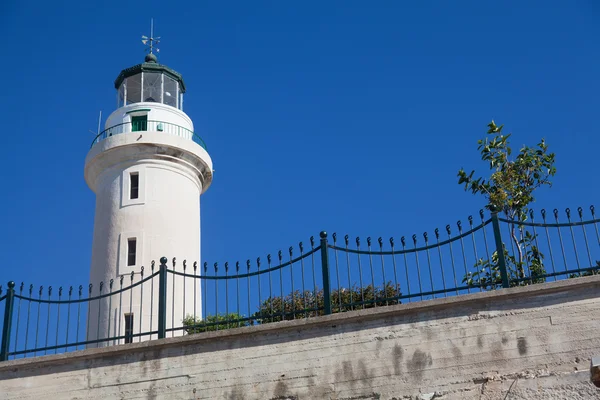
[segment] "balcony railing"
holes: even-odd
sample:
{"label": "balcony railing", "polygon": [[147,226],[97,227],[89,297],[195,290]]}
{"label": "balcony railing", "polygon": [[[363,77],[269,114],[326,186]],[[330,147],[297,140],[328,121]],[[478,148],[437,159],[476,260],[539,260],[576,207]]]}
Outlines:
{"label": "balcony railing", "polygon": [[94,139],[90,147],[109,137],[125,133],[150,131],[155,132],[161,132],[170,135],[183,137],[193,141],[198,144],[207,151],[207,147],[204,141],[192,131],[183,127],[172,123],[161,121],[147,120],[149,121],[137,121],[122,123],[108,128],[98,134]]}

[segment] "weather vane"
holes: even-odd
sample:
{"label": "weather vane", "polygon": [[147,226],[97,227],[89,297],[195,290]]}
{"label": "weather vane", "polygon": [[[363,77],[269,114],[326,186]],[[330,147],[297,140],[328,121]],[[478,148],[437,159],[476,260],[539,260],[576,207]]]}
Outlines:
{"label": "weather vane", "polygon": [[154,49],[158,54],[159,50],[157,47],[156,47],[160,41],[160,37],[153,38],[153,19],[152,17],[151,22],[151,28],[150,37],[144,36],[142,36],[142,43],[147,46],[146,49],[150,52],[148,53],[153,54]]}

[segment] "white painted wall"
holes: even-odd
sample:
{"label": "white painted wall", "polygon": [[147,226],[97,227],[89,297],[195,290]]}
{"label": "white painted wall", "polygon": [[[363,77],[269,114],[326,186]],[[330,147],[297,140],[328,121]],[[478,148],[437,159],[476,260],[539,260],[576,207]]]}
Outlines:
{"label": "white painted wall", "polygon": [[[207,152],[191,140],[158,132],[131,132],[110,137],[93,146],[86,157],[85,178],[88,185],[96,194],[96,205],[90,277],[96,295],[99,282],[104,281],[104,293],[108,292],[110,279],[114,279],[113,291],[119,289],[119,277],[125,274],[124,287],[131,283],[131,273],[135,273],[133,283],[139,281],[142,266],[144,266],[144,276],[150,276],[152,259],[156,261],[155,272],[159,267],[159,260],[163,255],[168,258],[170,268],[172,258],[177,257],[177,269],[181,271],[183,259],[188,261],[188,274],[193,272],[192,265],[196,260],[200,266],[200,194],[206,190],[212,181],[212,162]],[[157,330],[158,290],[158,278],[154,278],[153,291],[150,281],[143,286],[143,295],[139,286],[133,290],[92,303],[89,311],[88,340],[124,334],[124,313],[134,312],[134,333],[140,332],[140,316],[142,332],[151,330],[150,319],[152,312],[152,330]],[[192,314],[194,305],[194,284],[191,279],[186,279],[185,294],[182,278],[175,279],[175,291],[169,274],[167,328],[181,325],[184,314]],[[172,109],[172,115],[185,114],[171,107],[153,103],[140,103],[117,110],[106,125],[114,123],[115,115],[123,115],[123,109],[133,107],[153,108],[152,112],[161,113],[165,107]],[[135,267],[127,266],[127,239],[133,237],[137,240],[137,261]],[[129,175],[133,171],[140,176],[139,199],[129,199]],[[199,282],[196,291],[196,311],[200,314],[200,287]],[[160,117],[167,119],[168,113]],[[188,127],[194,128],[189,120]]]}
{"label": "white painted wall", "polygon": [[131,114],[135,115],[136,110],[144,110],[151,109],[147,112],[142,112],[148,114],[148,120],[161,121],[181,126],[181,127],[194,131],[194,126],[190,118],[182,111],[170,106],[159,103],[151,102],[141,102],[128,105],[115,110],[107,119],[105,123],[105,129],[124,123],[127,123],[131,122]]}

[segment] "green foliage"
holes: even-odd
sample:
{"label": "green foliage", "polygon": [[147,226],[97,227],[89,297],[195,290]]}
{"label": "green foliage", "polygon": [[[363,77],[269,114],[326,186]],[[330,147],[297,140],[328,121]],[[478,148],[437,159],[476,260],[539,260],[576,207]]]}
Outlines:
{"label": "green foliage", "polygon": [[220,330],[244,326],[248,326],[252,324],[251,321],[239,321],[245,317],[236,313],[231,313],[227,314],[223,313],[224,314],[210,315],[203,319],[196,318],[193,316],[189,315],[182,321],[186,331],[189,334]]}
{"label": "green foliage", "polygon": [[[261,324],[286,320],[298,319],[323,315],[324,299],[322,288],[315,291],[307,291],[303,293],[297,290],[283,297],[277,296],[264,300],[260,305],[257,312],[249,318],[235,313],[210,315],[203,319],[197,319],[189,315],[182,321],[187,334],[206,332],[219,330],[252,325],[256,322]],[[381,287],[370,285],[366,286],[362,290],[358,287],[336,289],[331,292],[332,313],[336,313],[356,309],[368,308],[401,303],[397,298],[402,295],[400,289],[390,282]]]}
{"label": "green foliage", "polygon": [[[524,231],[523,236],[518,242],[521,247],[524,251],[524,260],[520,263],[515,255],[511,255],[504,247],[504,253],[508,275],[511,286],[527,285],[534,283],[541,283],[546,280],[542,276],[546,273],[543,263],[544,256],[535,244],[535,236],[528,231]],[[476,271],[467,273],[463,279],[463,282],[469,285],[481,285],[482,288],[488,290],[502,287],[502,282],[498,260],[498,254],[495,250],[491,256],[491,260],[479,259],[475,265]],[[525,277],[526,274],[529,279],[522,281],[517,280]],[[526,270],[529,272],[527,275]]]}
{"label": "green foliage", "polygon": [[[258,310],[253,316],[259,323],[265,323],[304,318],[323,315],[324,299],[322,288],[315,291],[308,291],[302,292],[297,290],[283,297],[277,296],[264,300],[260,305]],[[331,295],[332,312],[334,313],[363,308],[363,305],[354,304],[364,302],[364,308],[396,304],[401,303],[396,298],[402,295],[400,289],[390,282],[387,282],[384,287],[369,285],[361,289],[356,286],[332,290]]]}
{"label": "green foliage", "polygon": [[[523,146],[515,157],[508,141],[512,134],[502,135],[503,125],[497,126],[493,120],[488,126],[487,134],[491,136],[478,141],[478,149],[481,155],[481,159],[487,163],[491,172],[489,178],[480,177],[474,178],[475,170],[468,174],[461,168],[458,173],[458,183],[464,186],[465,191],[483,195],[487,201],[486,207],[493,212],[501,212],[510,220],[517,222],[511,225],[510,234],[511,246],[516,249],[516,254],[509,254],[505,244],[504,253],[508,275],[512,285],[523,285],[545,281],[540,276],[546,273],[543,264],[544,255],[540,251],[536,244],[537,237],[518,223],[526,221],[530,204],[535,200],[534,193],[539,187],[552,185],[551,179],[556,173],[554,153],[549,153],[547,145],[543,139],[534,147]],[[479,284],[488,289],[501,286],[498,252],[494,252],[490,259],[481,259],[477,261],[474,272],[469,272],[462,281],[469,284]]]}
{"label": "green foliage", "polygon": [[548,147],[543,138],[535,148],[523,146],[516,157],[512,157],[512,149],[509,145],[510,134],[506,135],[502,134],[503,125],[497,126],[493,120],[488,126],[488,135],[492,136],[478,141],[478,149],[481,154],[481,159],[488,163],[491,173],[489,180],[482,177],[474,178],[475,170],[467,174],[462,167],[458,173],[459,179],[458,183],[464,185],[465,191],[470,191],[474,194],[483,194],[488,201],[487,208],[493,211],[503,211],[509,220],[525,221],[527,217],[528,205],[534,201],[534,191],[545,185],[552,186],[551,179],[556,173],[554,153],[548,153]]}

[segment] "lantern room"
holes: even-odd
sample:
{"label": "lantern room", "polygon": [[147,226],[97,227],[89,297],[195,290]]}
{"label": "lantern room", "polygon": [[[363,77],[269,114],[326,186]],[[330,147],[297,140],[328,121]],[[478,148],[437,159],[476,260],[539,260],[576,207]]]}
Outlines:
{"label": "lantern room", "polygon": [[121,72],[115,81],[115,87],[117,90],[117,108],[136,103],[145,102],[152,102],[164,104],[178,109],[183,111],[183,95],[185,92],[185,85],[182,76],[178,73],[164,65],[158,64],[156,56],[151,53],[146,55],[145,62],[126,69]]}
{"label": "lantern room", "polygon": [[204,141],[195,133],[192,121],[183,111],[183,95],[186,90],[182,75],[167,66],[158,63],[157,58],[152,52],[145,56],[144,62],[121,71],[114,83],[117,93],[117,109],[109,115],[105,123],[105,129],[97,135],[93,142],[92,146],[107,138],[117,135],[135,132],[156,132],[183,137],[192,140],[206,149]]}

